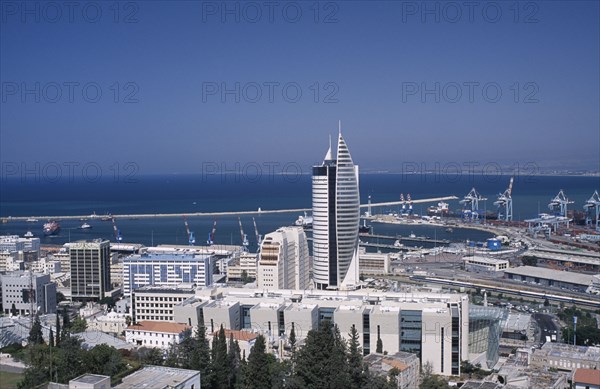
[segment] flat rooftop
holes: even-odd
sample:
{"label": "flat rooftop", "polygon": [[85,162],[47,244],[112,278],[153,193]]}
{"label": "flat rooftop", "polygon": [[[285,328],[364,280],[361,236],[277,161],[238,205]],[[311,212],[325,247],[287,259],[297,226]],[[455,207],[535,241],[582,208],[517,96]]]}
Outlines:
{"label": "flat rooftop", "polygon": [[107,379],[111,380],[109,376],[98,375],[94,374],[85,374],[83,375],[78,377],[71,380],[70,382],[78,383],[95,384],[103,381]]}
{"label": "flat rooftop", "polygon": [[145,366],[145,367],[122,379],[122,383],[114,387],[119,389],[142,388],[173,388],[197,376],[199,381],[199,376],[200,372],[191,370],[158,366]]}
{"label": "flat rooftop", "polygon": [[530,277],[534,277],[580,285],[590,286],[594,275],[591,275],[573,272],[556,270],[538,267],[528,266],[522,266],[520,267],[512,268],[504,270],[505,273]]}
{"label": "flat rooftop", "polygon": [[487,263],[485,264],[495,265],[501,263],[506,263],[509,261],[502,259],[492,258],[480,256],[472,256],[470,257],[463,257],[463,261],[472,262]]}

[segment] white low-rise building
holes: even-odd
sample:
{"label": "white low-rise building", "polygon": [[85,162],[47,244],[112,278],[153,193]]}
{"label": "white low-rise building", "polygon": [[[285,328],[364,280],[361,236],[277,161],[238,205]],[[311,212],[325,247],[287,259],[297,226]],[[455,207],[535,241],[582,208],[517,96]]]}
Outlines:
{"label": "white low-rise building", "polygon": [[87,320],[87,326],[88,330],[96,330],[101,332],[118,334],[122,334],[127,327],[127,314],[122,314],[114,312],[110,312],[103,315],[98,315],[91,318]]}
{"label": "white low-rise building", "polygon": [[509,261],[501,259],[478,256],[468,256],[463,258],[464,265],[466,270],[471,271],[504,271],[510,267]]}
{"label": "white low-rise building", "polygon": [[136,324],[129,326],[125,331],[125,337],[127,342],[137,346],[152,347],[167,349],[173,344],[179,344],[184,339],[185,335],[191,331],[192,327],[184,324],[176,323],[153,321],[141,321]]}

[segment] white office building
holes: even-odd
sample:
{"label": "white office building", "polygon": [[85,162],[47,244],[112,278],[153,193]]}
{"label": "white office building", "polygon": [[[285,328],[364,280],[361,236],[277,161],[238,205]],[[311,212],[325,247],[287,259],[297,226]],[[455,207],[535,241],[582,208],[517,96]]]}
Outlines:
{"label": "white office building", "polygon": [[309,262],[308,245],[306,235],[302,227],[283,227],[274,232],[267,234],[263,240],[261,245],[260,256],[258,261],[257,282],[258,288],[269,289],[306,289],[310,287],[309,272]]}
{"label": "white office building", "polygon": [[305,290],[280,290],[269,292],[259,289],[217,288],[197,290],[195,298],[202,302],[198,309],[208,333],[217,331],[222,324],[225,329],[254,331],[265,335],[268,341],[273,344],[286,341],[293,327],[298,344],[302,345],[309,331],[316,329],[325,319],[337,325],[345,339],[349,339],[349,333],[353,324],[359,333],[360,346],[365,355],[375,352],[377,340],[381,339],[384,351],[391,354],[401,351],[416,354],[422,364],[430,362],[434,373],[448,376],[460,374],[460,361],[469,359],[469,304],[467,295],[417,292],[411,293],[379,292],[364,289],[353,291]]}
{"label": "white office building", "polygon": [[32,274],[28,271],[18,271],[0,275],[2,307],[6,315],[10,314],[13,303],[18,315],[29,315],[33,306],[34,313],[45,314],[56,312],[56,284],[50,281],[50,275],[36,274]]}
{"label": "white office building", "polygon": [[338,138],[337,159],[333,159],[331,145],[322,164],[313,167],[312,190],[313,214],[313,279],[317,289],[350,289],[355,288],[359,281],[358,236],[360,215],[358,166],[354,164],[340,130]]}
{"label": "white office building", "polygon": [[125,296],[130,296],[131,292],[143,286],[149,285],[160,286],[174,286],[184,283],[194,284],[199,287],[204,286],[209,286],[212,284],[211,255],[195,255],[183,254],[166,253],[162,254],[150,254],[132,255],[124,259],[123,264],[123,287]]}

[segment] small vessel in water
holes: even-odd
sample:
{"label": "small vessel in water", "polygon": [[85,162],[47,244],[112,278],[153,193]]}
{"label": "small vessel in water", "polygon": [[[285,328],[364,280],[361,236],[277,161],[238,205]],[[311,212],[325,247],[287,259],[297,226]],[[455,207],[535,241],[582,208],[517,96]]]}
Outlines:
{"label": "small vessel in water", "polygon": [[26,238],[30,238],[34,237],[33,233],[31,231],[27,231],[23,236]]}
{"label": "small vessel in water", "polygon": [[311,216],[307,216],[307,212],[304,212],[304,215],[299,216],[295,223],[296,226],[301,226],[305,228],[311,228],[313,223],[313,217]]}
{"label": "small vessel in water", "polygon": [[91,225],[87,223],[83,223],[79,228],[83,230],[87,230],[92,229],[92,226]]}
{"label": "small vessel in water", "polygon": [[454,231],[452,227],[449,227],[445,229],[446,232],[451,233]]}
{"label": "small vessel in water", "polygon": [[33,218],[30,218],[26,219],[26,222],[30,223],[34,223],[40,221],[37,219]]}
{"label": "small vessel in water", "polygon": [[45,235],[53,235],[57,234],[60,230],[60,226],[58,222],[54,221],[48,221],[50,222],[44,224],[43,229]]}

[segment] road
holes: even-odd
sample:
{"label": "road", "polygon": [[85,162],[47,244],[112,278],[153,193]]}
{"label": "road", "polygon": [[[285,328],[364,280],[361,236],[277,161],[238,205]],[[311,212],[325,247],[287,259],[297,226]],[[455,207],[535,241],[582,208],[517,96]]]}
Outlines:
{"label": "road", "polygon": [[539,343],[542,344],[546,342],[546,336],[556,335],[558,341],[561,335],[560,329],[553,319],[555,318],[551,315],[539,313],[533,314],[533,318],[537,323],[540,330],[539,337],[540,335]]}

